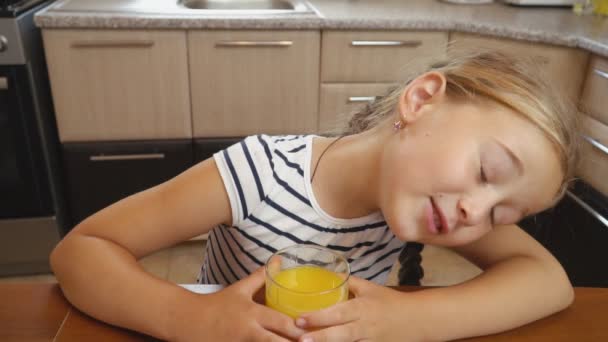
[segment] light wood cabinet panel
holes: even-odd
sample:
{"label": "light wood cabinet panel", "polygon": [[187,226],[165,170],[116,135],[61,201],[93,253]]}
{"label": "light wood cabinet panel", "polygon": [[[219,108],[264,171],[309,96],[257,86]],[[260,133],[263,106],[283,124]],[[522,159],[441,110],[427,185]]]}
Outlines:
{"label": "light wood cabinet panel", "polygon": [[324,31],[322,38],[322,67],[321,74],[322,82],[398,82],[405,79],[409,70],[427,67],[431,62],[445,57],[448,34],[444,32],[381,31]]}
{"label": "light wood cabinet panel", "polygon": [[319,53],[319,31],[190,31],[188,35],[194,137],[213,137],[242,136],[258,133],[279,134],[315,132],[318,125]]}
{"label": "light wood cabinet panel", "polygon": [[455,32],[450,35],[450,47],[457,50],[497,49],[501,49],[514,54],[524,56],[534,57],[544,69],[549,81],[558,87],[574,101],[578,102],[584,78],[589,55],[586,51],[573,48],[561,47],[551,45],[490,37]]}
{"label": "light wood cabinet panel", "polygon": [[392,87],[397,86],[397,84],[389,83],[366,83],[358,84],[350,83],[346,84],[342,83],[326,83],[321,85],[319,119],[320,132],[335,130],[343,126],[348,118],[349,114],[365,106],[376,96],[384,95]]}
{"label": "light wood cabinet panel", "polygon": [[607,125],[608,125],[608,59],[597,57],[599,56],[593,56],[590,61],[584,88],[582,95],[582,103],[586,112],[596,119]]}
{"label": "light wood cabinet panel", "polygon": [[593,139],[598,143],[603,145],[603,151],[601,146],[595,146],[587,141],[583,142],[582,147],[581,162],[579,166],[578,174],[581,178],[603,194],[608,196],[608,153],[605,151],[608,150],[608,126],[586,115],[581,116],[583,134]]}
{"label": "light wood cabinet panel", "polygon": [[191,138],[191,121],[185,32],[164,31],[66,30],[43,30],[43,36],[59,132],[61,141],[86,141]]}

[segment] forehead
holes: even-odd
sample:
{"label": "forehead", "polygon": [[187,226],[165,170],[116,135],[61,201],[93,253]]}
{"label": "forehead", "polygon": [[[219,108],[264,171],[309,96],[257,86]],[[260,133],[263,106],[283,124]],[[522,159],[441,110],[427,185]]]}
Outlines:
{"label": "forehead", "polygon": [[530,211],[535,212],[543,210],[553,202],[561,186],[564,175],[561,169],[560,159],[556,148],[543,131],[523,115],[503,106],[493,105],[484,113],[483,124],[486,128],[489,141],[494,140],[512,152],[514,156],[520,160],[523,167],[523,174],[515,179],[512,185],[513,194],[516,201],[523,202]]}

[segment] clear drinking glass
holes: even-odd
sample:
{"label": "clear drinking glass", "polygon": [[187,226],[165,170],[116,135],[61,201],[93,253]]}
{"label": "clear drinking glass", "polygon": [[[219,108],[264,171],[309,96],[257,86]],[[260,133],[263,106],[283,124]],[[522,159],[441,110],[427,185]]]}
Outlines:
{"label": "clear drinking glass", "polygon": [[348,279],[350,275],[350,268],[346,259],[341,255],[327,248],[311,245],[295,245],[276,252],[267,261],[265,267],[266,274],[265,291],[266,305],[295,318],[301,314],[326,308],[348,299]]}

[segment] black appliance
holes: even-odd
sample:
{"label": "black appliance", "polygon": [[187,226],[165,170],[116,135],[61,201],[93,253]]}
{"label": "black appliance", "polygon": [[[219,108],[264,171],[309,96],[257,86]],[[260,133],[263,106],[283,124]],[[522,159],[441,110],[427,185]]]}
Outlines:
{"label": "black appliance", "polygon": [[40,32],[33,22],[33,14],[45,6],[44,0],[0,0],[0,275],[30,274],[49,271],[48,257],[53,247],[57,244],[64,229],[64,214],[59,175],[58,140]]}
{"label": "black appliance", "polygon": [[608,198],[584,182],[579,180],[567,193],[565,197],[553,208],[520,222],[520,226],[540,242],[557,258],[564,268],[574,286],[595,287],[608,287]]}

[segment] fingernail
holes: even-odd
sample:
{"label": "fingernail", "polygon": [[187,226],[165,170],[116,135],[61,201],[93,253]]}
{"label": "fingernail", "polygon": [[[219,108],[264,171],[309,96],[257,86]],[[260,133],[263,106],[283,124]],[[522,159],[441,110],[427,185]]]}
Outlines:
{"label": "fingernail", "polygon": [[303,342],[313,342],[313,338],[308,336],[306,337],[305,337],[300,341]]}
{"label": "fingernail", "polygon": [[[295,325],[301,328],[307,327],[306,326],[306,320],[302,318],[298,318],[295,323],[297,324]],[[312,340],[310,341],[302,341],[305,342],[312,342]]]}

